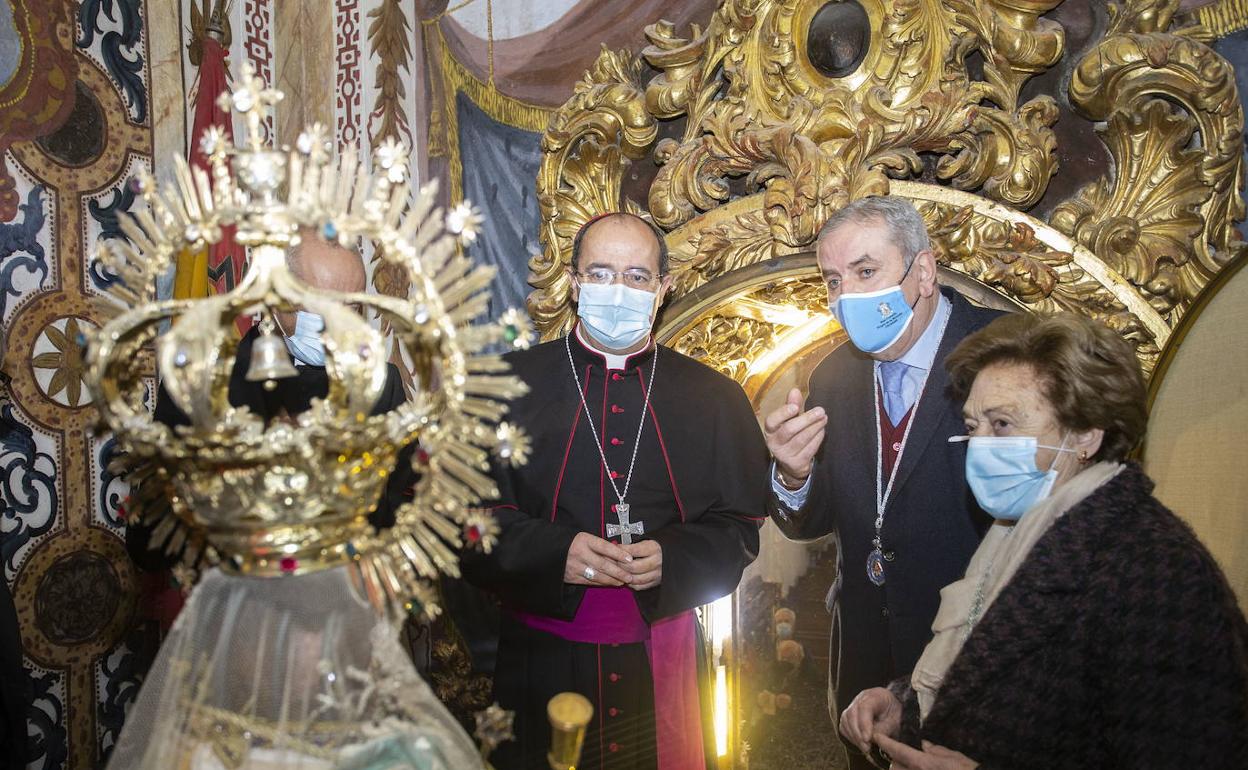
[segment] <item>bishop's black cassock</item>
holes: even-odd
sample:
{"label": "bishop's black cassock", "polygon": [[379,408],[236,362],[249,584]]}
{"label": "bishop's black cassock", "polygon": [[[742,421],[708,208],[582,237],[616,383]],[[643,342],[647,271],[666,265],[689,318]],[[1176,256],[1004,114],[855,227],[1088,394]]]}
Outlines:
{"label": "bishop's black cassock", "polygon": [[[468,554],[463,563],[465,577],[500,596],[503,607],[494,694],[503,707],[516,711],[516,740],[502,745],[491,759],[499,769],[545,768],[551,733],[544,707],[560,691],[579,691],[595,706],[580,767],[622,769],[692,767],[691,756],[714,763],[709,721],[700,719],[706,708],[705,663],[691,610],[734,591],[745,566],[756,556],[766,502],[767,454],[754,413],[741,388],[727,377],[671,349],[650,347],[627,358],[622,370],[607,370],[605,358],[573,335],[506,356],[514,371],[530,388],[529,393],[513,402],[508,419],[529,431],[534,447],[527,465],[497,470],[501,497],[494,513],[501,527],[499,541],[490,554]],[[563,583],[565,564],[574,536],[583,531],[606,538],[608,524],[617,523],[616,498],[589,425],[568,357],[569,346],[586,403],[617,485],[623,492],[653,365],[658,365],[627,497],[632,522],[642,521],[645,533],[632,539],[653,539],[662,546],[662,582],[654,589],[594,588]],[[643,638],[613,635],[633,616]]]}

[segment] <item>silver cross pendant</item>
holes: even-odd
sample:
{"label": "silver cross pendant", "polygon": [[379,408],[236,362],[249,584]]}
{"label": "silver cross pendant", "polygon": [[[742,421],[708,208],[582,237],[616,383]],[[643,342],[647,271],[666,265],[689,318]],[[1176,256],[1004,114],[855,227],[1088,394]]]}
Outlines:
{"label": "silver cross pendant", "polygon": [[630,522],[629,518],[630,512],[630,505],[626,503],[621,503],[616,506],[616,512],[620,524],[609,523],[605,526],[608,539],[619,536],[622,544],[632,544],[632,535],[644,535],[644,522]]}

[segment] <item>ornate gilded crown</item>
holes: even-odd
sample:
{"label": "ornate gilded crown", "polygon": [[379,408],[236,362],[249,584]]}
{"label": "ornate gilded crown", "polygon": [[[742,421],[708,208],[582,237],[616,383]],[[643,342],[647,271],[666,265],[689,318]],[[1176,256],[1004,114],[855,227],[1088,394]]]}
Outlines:
{"label": "ornate gilded crown", "polygon": [[[259,126],[263,110],[281,98],[244,68],[237,90],[221,95],[222,107],[241,113],[246,141],[228,147],[221,131],[210,131],[203,139],[212,174],[176,159],[173,184],[161,192],[149,177],[135,180],[148,209],[121,223],[127,239],[103,243],[100,259],[121,278],[113,295],[129,306],[90,340],[87,378],[107,428],[114,432],[141,491],[130,515],[154,519],[159,542],[187,558],[257,575],[294,574],[334,564],[354,563],[374,604],[390,607],[417,597],[427,611],[437,612],[426,580],[457,569],[454,549],[465,539],[488,549],[495,533],[492,519],[471,507],[497,492],[487,472],[490,451],[508,462],[524,462],[527,437],[502,420],[506,399],[524,391],[496,352],[501,344],[523,347],[529,338],[525,316],[509,310],[497,324],[474,323],[487,307],[493,268],[471,266],[456,240],[474,238],[479,215],[463,203],[444,220],[429,186],[412,194],[404,149],[391,139],[375,151],[372,166],[349,150],[334,164],[323,127],[316,124],[300,135],[294,149],[265,146]],[[262,319],[246,378],[265,382],[294,373],[271,321],[275,313],[304,309],[323,317],[328,393],[300,415],[271,421],[229,403],[228,390],[239,341],[234,322],[243,315]],[[326,292],[304,285],[286,266],[287,253],[310,229],[344,246],[371,239],[377,257],[405,273],[407,296]],[[234,290],[198,300],[156,300],[154,281],[171,267],[179,252],[217,242],[230,225],[249,252],[249,269]],[[419,474],[414,499],[397,508],[395,527],[377,533],[368,522],[404,444],[420,442],[413,461]],[[170,428],[152,417],[138,355],[153,341],[162,385],[191,424]],[[392,361],[410,362],[411,386],[407,402],[386,414],[371,415]],[[382,319],[379,330],[351,306],[366,308]],[[172,504],[162,509],[151,489],[155,488]]]}

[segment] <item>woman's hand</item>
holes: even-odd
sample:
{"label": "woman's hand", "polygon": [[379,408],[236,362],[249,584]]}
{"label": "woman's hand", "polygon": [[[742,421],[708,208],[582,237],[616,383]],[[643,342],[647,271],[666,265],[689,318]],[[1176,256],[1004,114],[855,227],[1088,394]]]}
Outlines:
{"label": "woman's hand", "polygon": [[922,741],[922,750],[917,750],[882,733],[875,733],[874,742],[891,758],[890,770],[974,770],[979,764],[962,754],[947,748],[933,744],[928,741]]}
{"label": "woman's hand", "polygon": [[840,732],[866,755],[870,754],[872,736],[877,733],[895,737],[900,729],[902,705],[892,693],[883,688],[872,688],[859,693],[841,715],[840,724]]}

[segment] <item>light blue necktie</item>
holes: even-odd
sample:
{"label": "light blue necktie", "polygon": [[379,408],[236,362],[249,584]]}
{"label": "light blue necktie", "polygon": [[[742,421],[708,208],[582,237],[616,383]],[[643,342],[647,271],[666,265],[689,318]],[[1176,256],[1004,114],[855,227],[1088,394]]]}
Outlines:
{"label": "light blue necktie", "polygon": [[891,423],[895,426],[902,420],[909,408],[905,400],[903,392],[903,385],[906,372],[910,369],[909,365],[898,361],[881,362],[879,368],[883,398],[884,409],[889,418]]}

